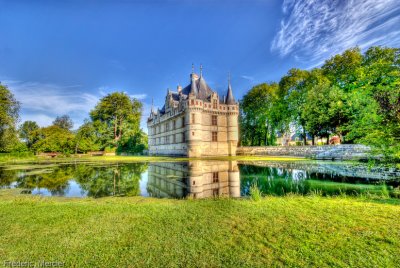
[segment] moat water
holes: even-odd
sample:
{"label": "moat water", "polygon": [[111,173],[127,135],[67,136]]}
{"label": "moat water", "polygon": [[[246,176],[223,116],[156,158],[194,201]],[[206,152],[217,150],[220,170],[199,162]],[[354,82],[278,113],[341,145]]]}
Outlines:
{"label": "moat water", "polygon": [[0,188],[18,188],[21,193],[46,196],[79,197],[90,197],[99,198],[107,196],[138,196],[164,198],[202,198],[222,196],[239,197],[248,197],[251,185],[256,185],[264,195],[286,195],[292,193],[305,195],[315,193],[325,196],[370,194],[375,195],[383,195],[400,198],[400,169],[395,167],[370,167],[365,164],[353,164],[342,162],[315,162],[307,161],[281,162],[258,161],[254,162],[238,161],[200,161],[178,162],[132,163],[113,163],[81,162],[67,162],[31,163],[4,165],[0,166]]}

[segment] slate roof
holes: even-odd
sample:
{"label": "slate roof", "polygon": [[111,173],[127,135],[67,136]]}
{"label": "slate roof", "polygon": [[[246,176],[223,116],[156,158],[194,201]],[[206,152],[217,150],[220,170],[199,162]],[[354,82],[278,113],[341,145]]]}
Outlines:
{"label": "slate roof", "polygon": [[[190,84],[185,87],[181,90],[181,93],[185,99],[190,93],[194,93],[198,99],[205,100],[209,101],[211,99],[211,95],[215,92],[209,87],[202,75],[198,76],[197,74],[191,73],[191,80]],[[228,87],[227,96],[224,101],[224,97],[220,97],[220,101],[227,104],[236,104],[231,87],[230,81]],[[170,92],[174,101],[179,101],[180,97],[179,92]],[[160,111],[161,115],[165,113],[165,104]]]}

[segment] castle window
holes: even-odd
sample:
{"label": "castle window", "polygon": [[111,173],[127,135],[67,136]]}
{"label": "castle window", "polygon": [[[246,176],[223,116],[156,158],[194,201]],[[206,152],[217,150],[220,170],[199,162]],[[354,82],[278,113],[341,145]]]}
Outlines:
{"label": "castle window", "polygon": [[216,115],[212,115],[212,125],[216,126],[217,124],[217,116]]}
{"label": "castle window", "polygon": [[192,98],[191,103],[191,105],[194,105],[194,100]]}
{"label": "castle window", "polygon": [[195,114],[192,114],[192,124],[195,124]]}
{"label": "castle window", "polygon": [[194,132],[192,132],[192,136],[196,135],[194,133]]}
{"label": "castle window", "polygon": [[213,108],[215,109],[219,108],[217,106],[217,100],[213,100]]}
{"label": "castle window", "polygon": [[169,144],[169,136],[167,136],[165,137],[166,143],[167,144]]}
{"label": "castle window", "polygon": [[182,142],[185,143],[186,141],[185,132],[183,132],[182,135]]}
{"label": "castle window", "polygon": [[173,128],[175,131],[176,127],[176,121],[174,119],[173,124]]}
{"label": "castle window", "polygon": [[173,143],[176,143],[176,135],[174,133],[173,138]]}
{"label": "castle window", "polygon": [[213,183],[217,183],[219,180],[219,173],[217,172],[213,172]]}
{"label": "castle window", "polygon": [[217,132],[212,132],[212,140],[213,142],[217,142]]}
{"label": "castle window", "polygon": [[186,126],[185,125],[185,117],[182,117],[182,127]]}
{"label": "castle window", "polygon": [[166,132],[167,131],[169,131],[169,123],[168,121],[165,125]]}
{"label": "castle window", "polygon": [[161,144],[161,138],[159,136],[158,140],[158,144]]}

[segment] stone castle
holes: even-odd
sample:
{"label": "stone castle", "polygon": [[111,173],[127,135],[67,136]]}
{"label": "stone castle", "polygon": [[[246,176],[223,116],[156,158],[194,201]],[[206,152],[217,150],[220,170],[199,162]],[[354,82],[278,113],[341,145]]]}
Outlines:
{"label": "stone castle", "polygon": [[220,96],[208,86],[202,74],[202,67],[200,67],[200,75],[195,74],[192,67],[192,72],[190,76],[190,84],[183,88],[179,85],[176,92],[168,91],[165,100],[164,106],[156,111],[152,107],[150,115],[147,122],[148,129],[149,155],[179,155],[191,157],[236,155],[236,150],[238,142],[238,122],[239,106],[234,97],[229,78],[227,92],[226,96]]}

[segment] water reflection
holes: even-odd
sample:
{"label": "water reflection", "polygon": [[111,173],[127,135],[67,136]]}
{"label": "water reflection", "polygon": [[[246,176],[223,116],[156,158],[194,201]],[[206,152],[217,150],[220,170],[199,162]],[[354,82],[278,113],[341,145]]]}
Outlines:
{"label": "water reflection", "polygon": [[214,197],[219,196],[240,197],[240,178],[237,161],[192,161],[184,163],[154,163],[149,165],[148,176],[147,190],[150,195],[154,197],[168,197],[181,198],[186,197],[197,198]]}
{"label": "water reflection", "polygon": [[141,179],[141,175],[147,168],[147,164],[140,163],[126,164],[121,165],[119,164],[98,164],[94,165],[90,163],[77,163],[75,164],[64,164],[54,165],[50,168],[43,165],[12,166],[7,168],[0,169],[0,186],[3,188],[23,188],[28,193],[50,196],[81,197],[88,196],[97,198],[107,196],[134,196],[140,194],[139,183]]}
{"label": "water reflection", "polygon": [[108,196],[149,196],[161,198],[202,198],[220,196],[236,197],[249,195],[250,186],[256,182],[263,194],[278,195],[285,195],[289,193],[306,194],[318,192],[323,195],[336,195],[340,194],[357,195],[365,193],[400,197],[400,170],[392,167],[383,168],[379,167],[370,168],[366,165],[360,164],[355,165],[343,163],[323,162],[268,162],[264,161],[250,162],[222,161],[199,161],[184,162],[142,163],[100,163],[88,162],[32,164],[0,166],[0,188],[20,188],[21,192],[49,196],[82,197],[88,196],[97,198]]}

